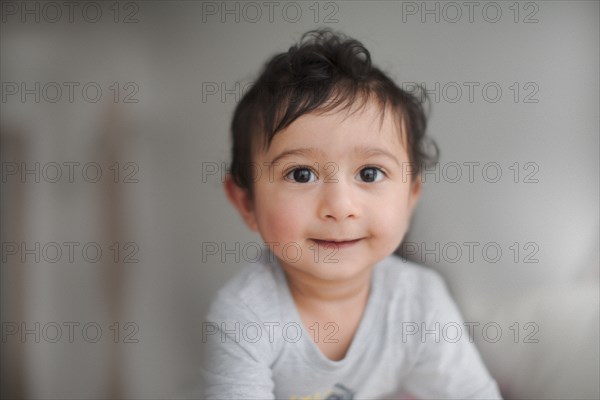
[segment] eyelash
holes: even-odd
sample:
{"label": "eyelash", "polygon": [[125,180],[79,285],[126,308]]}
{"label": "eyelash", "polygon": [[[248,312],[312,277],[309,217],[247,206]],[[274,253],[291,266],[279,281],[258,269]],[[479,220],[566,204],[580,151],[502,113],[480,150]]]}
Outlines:
{"label": "eyelash", "polygon": [[[303,170],[305,169],[311,171],[316,177],[317,182],[318,180],[318,174],[313,167],[306,165],[299,165],[287,170],[283,175],[285,180],[289,181],[293,183],[298,183],[302,184],[311,182],[297,182],[291,178],[287,178],[290,174],[297,170]],[[384,177],[388,177],[388,175],[382,167],[374,165],[365,165],[359,169],[358,173],[366,169],[374,169],[381,173]],[[378,181],[372,182],[363,182],[366,183],[374,183]],[[334,178],[331,175],[330,178]]]}
{"label": "eyelash", "polygon": [[318,179],[318,175],[314,168],[311,167],[306,165],[296,165],[296,166],[287,170],[283,175],[285,180],[289,181],[293,183],[305,183],[303,182],[297,182],[292,178],[288,178],[288,176],[292,173],[297,170],[304,170],[304,169],[308,170],[317,177],[317,181]]}
{"label": "eyelash", "polygon": [[[373,169],[377,171],[383,175],[382,179],[386,177],[388,177],[388,175],[385,170],[381,167],[374,165],[367,165],[360,168],[359,173],[365,169]],[[373,182],[364,182],[367,183],[375,183],[379,181],[375,181]]]}

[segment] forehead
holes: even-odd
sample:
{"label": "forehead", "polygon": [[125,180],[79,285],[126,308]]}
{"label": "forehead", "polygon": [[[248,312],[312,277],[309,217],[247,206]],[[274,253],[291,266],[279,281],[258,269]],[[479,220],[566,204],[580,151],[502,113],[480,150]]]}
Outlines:
{"label": "forehead", "polygon": [[273,137],[271,144],[264,154],[272,154],[287,150],[293,147],[309,147],[321,150],[321,153],[330,154],[335,148],[338,153],[346,153],[358,147],[367,148],[375,146],[387,148],[391,152],[397,152],[405,149],[406,133],[398,113],[388,107],[384,110],[379,103],[372,100],[347,107],[339,107],[335,109],[326,111],[317,111],[303,115]]}

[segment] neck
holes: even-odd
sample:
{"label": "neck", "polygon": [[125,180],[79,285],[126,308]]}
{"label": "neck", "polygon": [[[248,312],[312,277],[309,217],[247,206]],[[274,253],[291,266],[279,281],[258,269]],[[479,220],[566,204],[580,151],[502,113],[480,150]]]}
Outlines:
{"label": "neck", "polygon": [[321,280],[292,268],[284,268],[290,291],[296,303],[308,307],[312,305],[318,307],[328,306],[335,307],[347,305],[351,305],[357,302],[363,304],[367,301],[370,290],[372,268],[367,269],[359,275],[343,281],[327,281]]}

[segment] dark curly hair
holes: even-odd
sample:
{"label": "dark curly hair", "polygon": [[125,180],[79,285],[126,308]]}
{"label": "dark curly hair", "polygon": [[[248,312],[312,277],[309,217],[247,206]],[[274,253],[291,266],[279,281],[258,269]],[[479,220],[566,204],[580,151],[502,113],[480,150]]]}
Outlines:
{"label": "dark curly hair", "polygon": [[265,66],[259,78],[243,97],[236,107],[231,126],[233,140],[231,174],[236,184],[245,189],[253,196],[252,153],[259,148],[268,149],[274,136],[302,115],[316,111],[325,112],[339,108],[346,109],[359,102],[359,109],[374,97],[381,105],[382,117],[388,107],[392,110],[400,127],[404,121],[407,132],[407,150],[412,167],[413,179],[420,173],[421,169],[436,162],[438,157],[438,149],[433,141],[426,141],[425,135],[427,122],[422,99],[418,93],[413,94],[403,90],[378,68],[372,65],[369,51],[358,41],[327,29],[308,31],[301,37],[300,41],[286,52],[275,55]]}

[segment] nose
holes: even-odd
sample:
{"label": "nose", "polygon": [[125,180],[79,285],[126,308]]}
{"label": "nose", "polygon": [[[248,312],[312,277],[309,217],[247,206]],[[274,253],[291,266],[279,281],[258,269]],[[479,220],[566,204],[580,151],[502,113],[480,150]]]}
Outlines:
{"label": "nose", "polygon": [[354,190],[351,183],[339,177],[336,181],[327,182],[323,183],[321,190],[318,212],[320,218],[326,220],[334,220],[338,221],[350,218],[357,218],[359,215],[358,200],[356,197],[357,194]]}

